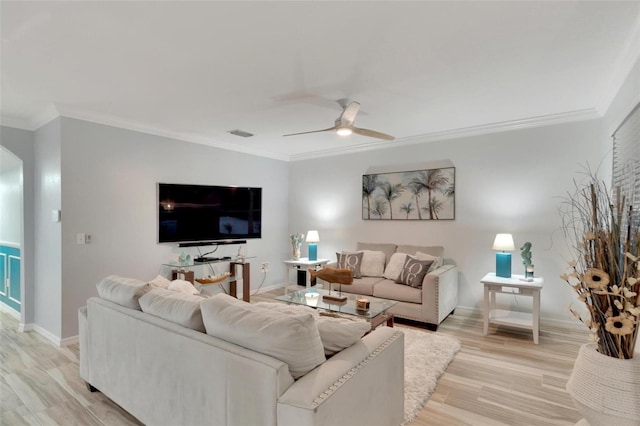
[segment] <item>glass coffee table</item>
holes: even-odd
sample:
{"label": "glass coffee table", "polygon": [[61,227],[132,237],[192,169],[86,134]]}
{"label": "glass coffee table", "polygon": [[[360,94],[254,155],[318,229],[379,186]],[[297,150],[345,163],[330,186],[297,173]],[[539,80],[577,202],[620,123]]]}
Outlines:
{"label": "glass coffee table", "polygon": [[[345,302],[340,302],[323,300],[323,295],[331,295],[335,296],[339,293],[335,291],[330,292],[324,289],[309,288],[274,298],[279,301],[298,305],[302,305],[325,310],[333,313],[354,316],[368,321],[371,325],[372,330],[384,323],[393,328],[394,318],[393,314],[389,313],[388,309],[397,304],[397,301],[377,298],[355,294],[343,293],[340,295],[348,297]],[[366,298],[369,302],[369,310],[361,310],[356,307],[356,299],[361,299]]]}

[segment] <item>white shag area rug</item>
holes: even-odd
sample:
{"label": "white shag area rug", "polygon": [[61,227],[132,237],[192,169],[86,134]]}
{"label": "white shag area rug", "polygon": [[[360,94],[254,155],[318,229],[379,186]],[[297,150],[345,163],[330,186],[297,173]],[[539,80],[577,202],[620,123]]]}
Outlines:
{"label": "white shag area rug", "polygon": [[435,389],[438,381],[461,347],[460,341],[454,337],[401,327],[396,328],[404,332],[405,346],[405,395],[404,410],[405,416],[403,425],[410,423],[414,420]]}

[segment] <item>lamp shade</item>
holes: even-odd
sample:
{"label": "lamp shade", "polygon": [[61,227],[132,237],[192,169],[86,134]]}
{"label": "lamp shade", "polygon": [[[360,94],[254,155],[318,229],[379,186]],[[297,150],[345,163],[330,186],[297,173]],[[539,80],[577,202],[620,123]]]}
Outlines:
{"label": "lamp shade", "polygon": [[306,237],[306,242],[311,243],[315,243],[319,242],[319,234],[317,230],[309,230]]}
{"label": "lamp shade", "polygon": [[503,234],[497,234],[494,241],[493,246],[493,250],[504,251],[514,251],[515,247],[513,238],[511,234],[501,233]]}

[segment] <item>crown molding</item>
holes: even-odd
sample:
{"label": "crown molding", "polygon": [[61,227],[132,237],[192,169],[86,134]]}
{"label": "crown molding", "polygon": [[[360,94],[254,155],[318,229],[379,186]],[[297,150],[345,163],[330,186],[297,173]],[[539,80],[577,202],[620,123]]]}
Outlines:
{"label": "crown molding", "polygon": [[347,154],[386,148],[412,145],[438,141],[482,135],[487,134],[532,128],[601,118],[602,117],[595,108],[581,110],[508,121],[443,131],[397,139],[390,144],[386,141],[380,141],[336,149],[315,151],[315,152],[291,156],[289,161],[298,161],[330,156]]}
{"label": "crown molding", "polygon": [[59,108],[61,116],[119,128],[178,140],[193,143],[214,147],[222,149],[284,161],[289,161],[289,156],[278,154],[269,151],[252,149],[229,143],[213,140],[209,138],[197,135],[173,132],[132,121],[99,114],[87,113],[65,108]]}
{"label": "crown molding", "polygon": [[[22,120],[9,117],[2,117],[2,125],[21,129],[34,131],[56,118],[61,117],[76,119],[119,128],[218,148],[283,161],[299,161],[324,157],[356,153],[389,148],[391,144],[387,141],[374,140],[353,146],[318,150],[308,153],[289,155],[279,154],[268,151],[246,148],[239,145],[216,141],[202,136],[177,133],[164,130],[127,120],[96,114],[86,113],[53,105],[29,120]],[[437,132],[397,139],[393,143],[393,147],[405,146],[472,136],[559,124],[601,118],[601,114],[594,108],[508,121]]]}

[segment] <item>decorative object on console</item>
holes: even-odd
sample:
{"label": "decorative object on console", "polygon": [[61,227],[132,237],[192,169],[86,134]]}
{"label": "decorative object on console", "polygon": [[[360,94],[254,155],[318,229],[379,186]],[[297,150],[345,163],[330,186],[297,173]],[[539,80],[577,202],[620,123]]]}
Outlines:
{"label": "decorative object on console", "polygon": [[239,261],[243,261],[245,257],[245,255],[244,250],[242,246],[239,246],[237,251],[236,260]]}
{"label": "decorative object on console", "polygon": [[[311,280],[318,278],[327,282],[330,284],[329,291],[330,295],[323,295],[323,301],[342,303],[346,302],[347,298],[346,296],[342,296],[341,289],[341,284],[349,285],[353,283],[352,269],[338,268],[324,268],[317,271],[310,269],[308,270]],[[331,295],[331,283],[339,284],[339,293],[337,296]]]}
{"label": "decorative object on console", "polygon": [[[455,216],[455,167],[433,169],[362,175],[362,220],[378,220],[382,219],[395,220],[453,220]],[[421,205],[420,199],[424,200]]]}
{"label": "decorative object on console", "polygon": [[306,240],[308,244],[308,259],[312,261],[317,260],[317,244],[319,241],[319,234],[317,230],[309,230],[306,237]]}
{"label": "decorative object on console", "polygon": [[179,256],[178,260],[181,266],[188,266],[191,260],[191,256],[187,253],[183,251]]}
{"label": "decorative object on console", "polygon": [[292,258],[295,260],[299,260],[300,258],[301,249],[301,245],[304,240],[304,234],[300,233],[298,234],[291,234],[289,235],[292,246]]}
{"label": "decorative object on console", "polygon": [[511,254],[507,251],[513,251],[515,247],[512,235],[510,234],[502,233],[496,235],[493,245],[493,250],[497,250],[496,257],[496,276],[506,278],[511,278]]}
{"label": "decorative object on console", "polygon": [[534,275],[534,266],[532,263],[532,256],[531,249],[532,245],[531,242],[525,242],[520,249],[521,250],[522,262],[525,268],[525,279],[532,279]]}

